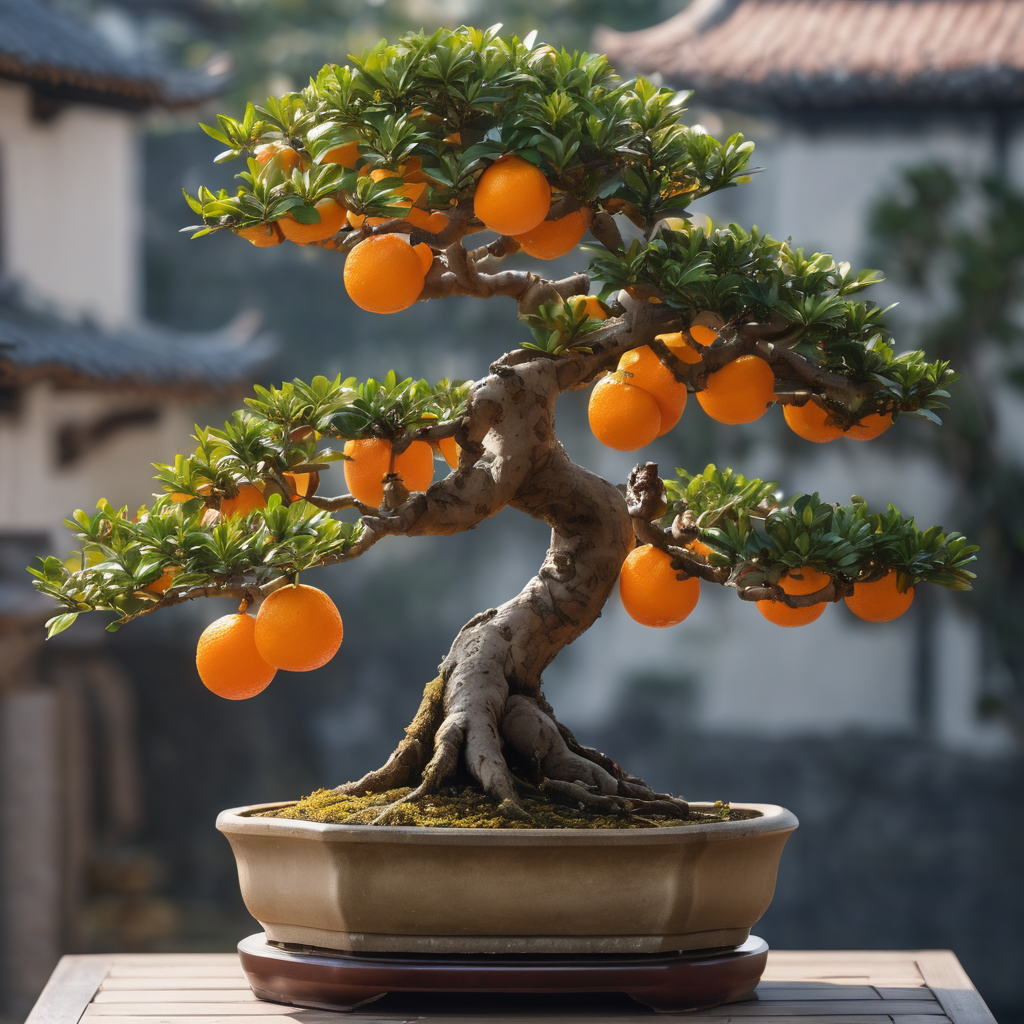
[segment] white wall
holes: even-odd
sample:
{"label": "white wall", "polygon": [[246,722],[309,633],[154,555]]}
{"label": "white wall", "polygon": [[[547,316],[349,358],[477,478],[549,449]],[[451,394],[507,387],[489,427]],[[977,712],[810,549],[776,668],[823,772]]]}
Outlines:
{"label": "white wall", "polygon": [[133,426],[110,436],[73,464],[64,468],[57,465],[57,432],[67,423],[91,424],[115,411],[142,407],[148,403],[129,392],[122,394],[59,390],[46,381],[26,389],[18,416],[0,415],[0,532],[21,533],[51,532],[56,554],[64,554],[73,543],[60,524],[77,508],[92,509],[101,496],[116,505],[127,504],[132,508],[151,503],[153,493],[162,489],[153,479],[152,462],[173,462],[175,454],[190,452],[194,447],[189,409],[163,402],[159,403],[160,417],[153,426]]}
{"label": "white wall", "polygon": [[106,328],[130,325],[139,315],[139,257],[138,242],[140,203],[134,117],[126,112],[73,104],[47,123],[32,120],[30,88],[0,80],[0,177],[2,196],[0,267],[32,295],[73,320],[87,316]]}

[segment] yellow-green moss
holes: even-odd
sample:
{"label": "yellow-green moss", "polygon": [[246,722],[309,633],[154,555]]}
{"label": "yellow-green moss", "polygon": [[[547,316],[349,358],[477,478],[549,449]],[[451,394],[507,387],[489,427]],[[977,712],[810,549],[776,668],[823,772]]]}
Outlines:
{"label": "yellow-green moss", "polygon": [[[533,796],[522,797],[521,803],[531,820],[508,817],[500,813],[497,803],[477,789],[448,787],[440,792],[395,807],[389,824],[406,826],[484,828],[643,828],[685,825],[716,820],[735,820],[754,816],[755,812],[732,810],[728,804],[716,803],[713,809],[692,811],[688,820],[651,815],[642,818],[614,815],[602,815],[576,809]],[[285,818],[336,824],[369,824],[388,806],[411,792],[408,787],[365,796],[347,796],[323,788],[285,808],[264,812],[259,816]]]}

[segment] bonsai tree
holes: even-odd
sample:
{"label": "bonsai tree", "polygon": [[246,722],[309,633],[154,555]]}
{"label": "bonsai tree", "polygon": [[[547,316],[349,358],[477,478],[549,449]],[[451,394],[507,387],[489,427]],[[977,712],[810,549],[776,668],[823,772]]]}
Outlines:
{"label": "bonsai tree", "polygon": [[[810,622],[841,599],[863,618],[881,622],[904,612],[921,582],[967,590],[974,549],[960,535],[920,529],[894,507],[873,513],[861,497],[840,506],[803,493],[782,501],[774,484],[713,467],[662,481],[654,464],[639,464],[620,487],[571,462],[556,436],[554,413],[562,393],[593,386],[589,422],[602,443],[635,451],[675,425],[691,391],[711,416],[725,423],[753,422],[777,403],[793,431],[813,442],[872,439],[907,415],[934,420],[955,375],[945,362],[927,363],[920,351],[895,355],[879,307],[856,296],[879,276],[735,225],[704,231],[687,217],[694,200],[747,181],[752,144],[735,134],[722,143],[683,121],[684,97],[641,78],[622,82],[601,55],[570,53],[499,35],[497,28],[413,33],[322,70],[307,87],[203,128],[226,147],[218,160],[248,157],[236,192],[185,194],[201,223],[196,236],[229,230],[260,247],[292,242],[336,250],[344,260],[344,286],[357,306],[386,315],[425,301],[471,296],[514,302],[524,340],[473,383],[318,378],[263,388],[221,429],[198,430],[195,454],[158,468],[165,493],[135,515],[104,503],[70,523],[82,546],[77,560],[46,559],[35,571],[37,586],[64,606],[48,625],[52,635],[85,611],[113,611],[109,629],[197,597],[233,597],[241,607],[204,632],[197,661],[206,685],[230,698],[258,693],[278,668],[307,669],[326,662],[342,640],[341,618],[325,594],[297,583],[300,573],[360,557],[389,536],[451,535],[475,527],[508,505],[551,526],[551,544],[537,573],[517,596],[472,618],[460,632],[388,763],[336,791],[342,795],[391,794],[364,819],[383,823],[461,774],[511,820],[530,818],[523,801],[538,795],[634,824],[687,818],[686,802],[656,792],[560,724],[542,692],[542,674],[561,649],[592,626],[621,576],[621,598],[632,616],[652,627],[669,627],[690,613],[704,584],[724,585],[782,627]],[[573,252],[589,230],[590,270],[552,281],[542,275],[543,262]],[[318,494],[319,473],[341,460],[349,492],[333,498]],[[504,262],[518,252],[533,258],[530,269],[510,269]],[[451,469],[434,481],[435,452]]]}

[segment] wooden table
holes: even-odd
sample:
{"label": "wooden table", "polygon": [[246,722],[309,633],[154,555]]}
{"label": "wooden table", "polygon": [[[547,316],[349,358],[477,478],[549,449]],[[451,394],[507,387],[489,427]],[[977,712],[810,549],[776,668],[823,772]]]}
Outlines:
{"label": "wooden table", "polygon": [[951,951],[772,951],[755,1000],[687,1014],[656,1014],[622,996],[597,995],[563,1001],[543,996],[433,997],[394,994],[349,1014],[296,1009],[257,1000],[250,992],[235,954],[125,954],[64,956],[25,1024],[205,1024],[386,1024],[402,1022],[441,1024],[493,1018],[503,1023],[545,1024],[572,1019],[611,1024],[672,1018],[708,1018],[716,1024],[746,1024],[746,1018],[765,1017],[814,1024],[995,1024],[994,1018]]}

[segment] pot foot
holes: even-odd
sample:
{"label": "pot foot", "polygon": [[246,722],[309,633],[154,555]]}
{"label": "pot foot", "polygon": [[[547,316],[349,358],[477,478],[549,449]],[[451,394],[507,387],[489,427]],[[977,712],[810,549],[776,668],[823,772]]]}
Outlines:
{"label": "pot foot", "polygon": [[268,944],[262,932],[238,943],[241,964],[255,995],[264,1000],[305,1008],[348,1011],[389,993],[563,993],[623,993],[658,1012],[680,1012],[731,1003],[751,998],[766,965],[768,946],[754,935],[740,946],[714,950],[625,955],[613,954],[546,955],[355,953],[300,947],[293,949]]}

